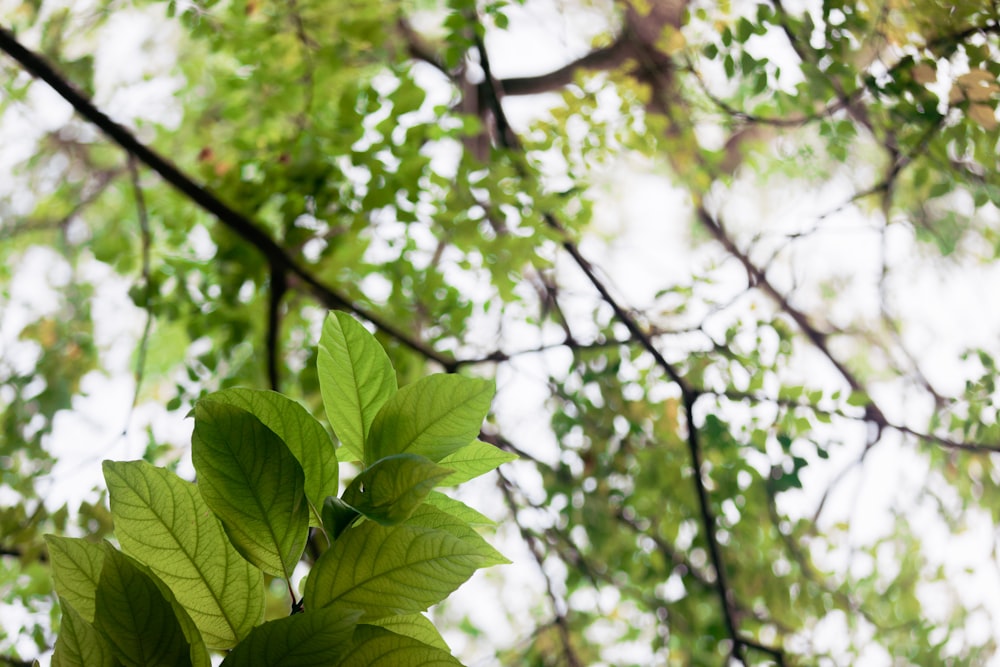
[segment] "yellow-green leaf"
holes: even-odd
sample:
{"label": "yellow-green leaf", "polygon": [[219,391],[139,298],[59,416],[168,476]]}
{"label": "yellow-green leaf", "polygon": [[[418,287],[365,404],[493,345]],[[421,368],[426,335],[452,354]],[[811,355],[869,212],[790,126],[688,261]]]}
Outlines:
{"label": "yellow-green leaf", "polygon": [[261,572],[241,557],[228,540],[219,521],[209,510],[195,484],[183,480],[171,472],[142,461],[126,462],[105,461],[103,465],[117,537],[125,552],[144,563],[169,587],[194,620],[210,648],[231,648],[263,619],[264,603],[263,578]]}

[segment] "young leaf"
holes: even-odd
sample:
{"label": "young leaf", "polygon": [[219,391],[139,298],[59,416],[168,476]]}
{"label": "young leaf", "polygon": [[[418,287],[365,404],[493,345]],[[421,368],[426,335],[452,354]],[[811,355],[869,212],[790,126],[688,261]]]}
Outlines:
{"label": "young leaf", "polygon": [[442,486],[454,486],[482,475],[498,467],[503,464],[518,459],[515,454],[502,450],[495,446],[479,440],[474,441],[440,460],[441,465],[451,468],[454,472],[438,484]]}
{"label": "young leaf", "polygon": [[223,660],[222,667],[326,667],[334,664],[351,644],[352,637],[361,614],[357,611],[331,607],[313,610],[267,622],[258,627]]}
{"label": "young leaf", "polygon": [[471,526],[481,526],[491,528],[496,527],[496,522],[488,518],[477,510],[458,500],[438,491],[433,491],[426,497],[423,507],[429,506],[447,513]]}
{"label": "young leaf", "polygon": [[425,457],[412,454],[400,454],[381,459],[357,476],[347,488],[342,496],[343,501],[365,516],[383,525],[395,525],[406,519],[440,480],[451,474],[452,470],[437,465]]}
{"label": "young leaf", "polygon": [[105,461],[103,465],[116,532],[123,551],[144,563],[171,589],[195,622],[210,648],[231,648],[264,618],[264,590],[262,573],[241,557],[228,540],[219,521],[209,510],[194,484],[183,480],[171,472],[142,461],[126,462]]}
{"label": "young leaf", "polygon": [[62,612],[59,634],[55,644],[51,663],[52,667],[117,667],[118,663],[111,648],[103,636],[64,599],[60,597],[60,605]]}
{"label": "young leaf", "polygon": [[456,375],[437,374],[424,377],[396,392],[377,414],[371,428],[365,454],[365,462],[371,462],[395,454],[404,453],[419,454],[437,462],[466,446],[478,435],[483,421],[489,409],[494,392],[493,384],[489,381]]}
{"label": "young leaf", "polygon": [[317,366],[322,397],[328,418],[341,444],[355,460],[362,460],[365,452],[365,440],[377,412],[396,391],[396,375],[383,348],[361,324],[348,314],[340,312],[331,312],[324,323],[319,343]]}
{"label": "young leaf", "polygon": [[[466,519],[432,505],[426,503],[414,511],[413,515],[407,520],[407,525],[443,531],[464,542],[467,548],[473,550],[478,556],[486,561],[488,565],[508,564],[510,561],[492,547],[470,524]],[[458,501],[454,501],[451,505],[453,509],[458,510],[463,507],[478,515],[479,513]],[[440,498],[444,495],[436,492],[429,497]]]}
{"label": "young leaf", "polygon": [[408,665],[424,667],[461,667],[461,663],[445,650],[424,643],[414,638],[393,633],[383,628],[369,625],[361,625],[356,630],[353,644],[349,652],[337,663],[335,667],[398,667],[402,665]]}
{"label": "young leaf", "polygon": [[[429,526],[402,524],[392,527],[383,527],[371,521],[364,522],[343,533],[317,561],[306,582],[305,597],[307,609],[317,609],[333,604],[364,610],[363,620],[373,620],[389,616],[419,612],[442,600],[470,577],[476,569],[505,562],[475,531],[444,512],[435,511],[434,520],[422,519]],[[421,507],[409,521],[427,510]],[[479,538],[474,541],[464,530]]]}
{"label": "young leaf", "polygon": [[192,457],[198,476],[198,487],[208,506],[221,520],[229,538],[245,558],[266,572],[287,579],[301,556],[308,534],[309,513],[304,491],[304,477],[301,466],[281,440],[250,413],[234,406],[202,399],[194,406],[195,426],[192,441]]}
{"label": "young leaf", "polygon": [[118,660],[127,667],[145,667],[150,665],[208,667],[210,662],[207,651],[193,623],[181,606],[173,600],[169,590],[141,565],[105,543],[105,557],[96,593],[94,626],[111,645]]}
{"label": "young leaf", "polygon": [[100,544],[88,541],[82,538],[69,538],[46,534],[45,539],[47,544],[52,568],[55,588],[61,598],[68,601],[85,621],[93,622],[95,607],[94,600],[104,558],[104,547]]}
{"label": "young leaf", "polygon": [[410,637],[428,645],[450,652],[450,649],[438,630],[426,616],[419,614],[413,614],[388,617],[370,622],[372,624],[386,629],[396,634]]}
{"label": "young leaf", "polygon": [[232,388],[210,394],[207,399],[232,405],[243,409],[255,416],[282,440],[302,467],[305,477],[305,493],[313,507],[318,511],[326,497],[338,493],[339,468],[334,444],[324,427],[299,403],[277,392],[242,388]]}

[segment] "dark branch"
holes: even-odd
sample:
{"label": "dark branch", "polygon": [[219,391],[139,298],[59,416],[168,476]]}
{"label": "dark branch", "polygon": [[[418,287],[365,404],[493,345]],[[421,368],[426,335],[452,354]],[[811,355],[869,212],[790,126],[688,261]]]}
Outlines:
{"label": "dark branch", "polygon": [[573,83],[579,71],[584,70],[605,71],[614,69],[624,64],[628,58],[635,53],[630,39],[624,33],[611,45],[592,51],[580,58],[556,70],[543,74],[534,76],[506,78],[498,81],[500,87],[505,95],[530,95],[551,92]]}
{"label": "dark branch", "polygon": [[112,141],[158,174],[188,199],[215,217],[224,225],[261,252],[272,268],[295,276],[326,308],[347,310],[367,320],[393,338],[429,359],[447,367],[453,360],[358,305],[323,283],[287,254],[285,250],[255,223],[223,202],[215,195],[194,181],[168,160],[137,140],[130,131],[113,121],[41,57],[20,44],[9,30],[0,25],[0,49],[19,63],[29,74],[42,80],[73,106],[77,113],[104,132]]}
{"label": "dark branch", "polygon": [[286,274],[280,268],[272,267],[270,282],[268,313],[266,335],[266,341],[268,372],[269,383],[273,391],[280,391],[280,362],[281,358],[280,341],[281,309],[282,300],[287,288]]}
{"label": "dark branch", "polygon": [[[624,324],[633,339],[652,356],[656,363],[681,390],[688,428],[686,441],[691,462],[701,518],[711,561],[716,574],[715,582],[726,630],[733,644],[731,654],[734,659],[745,665],[745,647],[761,650],[754,642],[746,641],[737,625],[734,599],[728,581],[721,549],[716,533],[716,522],[703,476],[703,463],[699,431],[695,420],[694,407],[699,395],[673,365],[666,360],[633,315],[613,296],[590,263],[582,254],[565,229],[551,212],[544,212],[542,216],[546,224],[563,238],[562,246],[604,300],[613,310],[618,320]],[[499,140],[503,148],[510,150],[521,149],[515,134],[502,131],[510,128],[500,98],[500,92],[493,78],[489,58],[483,41],[477,35],[476,46],[485,77],[484,85],[487,99],[497,123]],[[771,649],[771,655],[781,656],[779,649]]]}

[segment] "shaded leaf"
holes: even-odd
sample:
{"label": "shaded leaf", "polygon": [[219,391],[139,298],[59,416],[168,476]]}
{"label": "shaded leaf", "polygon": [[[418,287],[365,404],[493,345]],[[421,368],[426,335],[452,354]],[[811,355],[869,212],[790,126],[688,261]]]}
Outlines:
{"label": "shaded leaf", "polygon": [[113,651],[101,633],[89,622],[85,619],[64,599],[60,598],[60,605],[62,612],[59,635],[56,641],[52,658],[52,667],[114,667],[119,664],[114,655]]}
{"label": "shaded leaf", "polygon": [[361,612],[330,607],[306,612],[267,622],[257,628],[229,654],[221,664],[225,667],[325,667],[334,663],[349,647]]}
{"label": "shaded leaf", "polygon": [[[338,494],[339,467],[334,444],[324,427],[299,403],[277,392],[242,388],[231,388],[211,394],[208,399],[233,405],[251,413],[282,440],[302,467],[305,478],[305,493],[313,507],[318,511],[326,497]],[[314,525],[319,525],[318,519]]]}
{"label": "shaded leaf", "polygon": [[192,457],[198,476],[198,487],[207,504],[221,520],[229,538],[245,558],[264,571],[287,579],[301,556],[308,534],[309,513],[304,491],[304,478],[301,466],[281,440],[250,413],[234,406],[203,399],[194,406],[195,426],[192,441]]}
{"label": "shaded leaf", "polygon": [[412,454],[400,454],[380,459],[356,477],[341,496],[343,501],[365,516],[383,525],[394,525],[406,519],[440,480],[448,476],[452,471],[436,464],[424,457]]}
{"label": "shaded leaf", "polygon": [[105,557],[97,590],[94,626],[108,641],[118,659],[127,667],[171,666],[176,667],[210,665],[208,654],[194,625],[181,606],[173,600],[168,587],[156,581],[154,575],[124,554],[105,543]]}
{"label": "shaded leaf", "polygon": [[335,496],[330,496],[324,502],[322,510],[323,525],[332,540],[336,539],[353,521],[359,517],[359,513]]}

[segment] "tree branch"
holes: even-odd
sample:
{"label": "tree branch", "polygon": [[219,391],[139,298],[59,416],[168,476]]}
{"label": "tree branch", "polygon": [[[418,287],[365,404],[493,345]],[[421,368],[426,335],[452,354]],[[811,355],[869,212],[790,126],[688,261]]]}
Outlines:
{"label": "tree branch", "polygon": [[[715,582],[726,630],[732,642],[731,657],[740,663],[746,665],[745,651],[747,647],[763,650],[759,645],[744,638],[737,625],[734,600],[727,576],[721,548],[716,533],[716,521],[703,476],[703,462],[699,431],[695,418],[695,404],[700,396],[673,365],[666,360],[634,317],[611,293],[588,260],[584,257],[561,224],[551,212],[542,212],[544,223],[563,237],[562,246],[634,339],[652,356],[656,363],[681,390],[687,424],[687,443],[701,518],[711,562],[716,574]],[[503,131],[510,128],[500,98],[500,93],[492,74],[489,57],[482,39],[477,34],[475,42],[485,79],[484,84],[487,99],[498,125],[498,138],[504,148],[510,150],[521,149],[515,134]],[[771,655],[781,656],[780,649],[771,649]]]}
{"label": "tree branch", "polygon": [[452,359],[356,304],[319,280],[295,260],[252,220],[235,210],[155,151],[138,141],[130,131],[112,120],[40,56],[22,46],[7,28],[0,26],[0,49],[20,64],[29,74],[44,81],[75,109],[85,119],[97,127],[115,143],[159,175],[189,200],[213,216],[237,235],[258,249],[274,270],[279,270],[294,276],[327,308],[347,310],[367,320],[391,337],[427,358],[447,367],[454,363]]}

